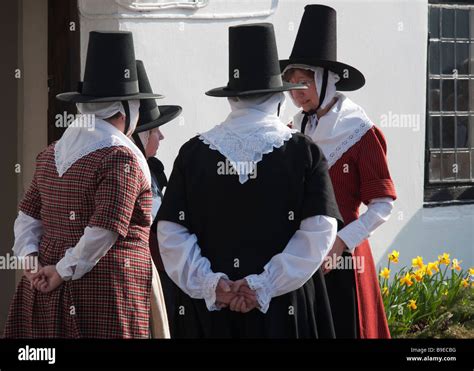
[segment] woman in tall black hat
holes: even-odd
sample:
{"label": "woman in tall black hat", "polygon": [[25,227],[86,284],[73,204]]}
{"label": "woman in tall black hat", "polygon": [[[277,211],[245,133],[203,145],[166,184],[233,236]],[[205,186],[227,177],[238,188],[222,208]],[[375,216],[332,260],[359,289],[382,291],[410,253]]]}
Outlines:
{"label": "woman in tall black hat", "polygon": [[[293,119],[292,125],[319,145],[328,161],[329,171],[340,211],[346,225],[338,234],[324,267],[337,338],[386,338],[390,336],[372,254],[367,238],[390,216],[396,196],[395,188],[390,176],[386,158],[386,142],[382,133],[365,114],[364,110],[340,92],[357,90],[365,84],[365,77],[355,68],[337,60],[336,10],[323,5],[306,5],[290,59],[280,61],[284,80],[307,85],[307,90],[290,92],[293,103],[302,109]],[[359,216],[358,208],[362,202],[368,206],[368,211]],[[338,266],[339,261],[352,263]]]}
{"label": "woman in tall black hat", "polygon": [[[160,129],[160,127],[178,117],[182,110],[182,107],[175,105],[157,105],[155,100],[144,100],[140,102],[139,118],[137,126],[132,137],[134,141],[140,149],[147,160],[151,175],[151,187],[153,196],[152,209],[152,218],[153,222],[150,231],[150,236],[149,243],[153,261],[158,271],[153,271],[157,283],[160,282],[163,289],[164,299],[167,313],[163,313],[164,308],[160,307],[161,301],[156,300],[156,309],[153,314],[152,318],[153,326],[158,322],[158,330],[162,328],[169,327],[172,331],[172,324],[169,320],[174,312],[174,304],[176,292],[176,287],[165,271],[159,251],[156,230],[157,220],[156,216],[162,201],[164,189],[167,185],[167,179],[162,162],[155,156],[159,146],[164,137]],[[141,60],[136,60],[140,93],[153,93],[146,71],[144,64]],[[170,323],[165,325],[159,323],[163,318]],[[159,287],[152,292],[159,292]],[[152,301],[152,308],[154,308],[155,301]],[[158,338],[160,334],[158,331]]]}
{"label": "woman in tall black hat", "polygon": [[281,80],[273,28],[269,23],[241,25],[229,28],[229,81],[227,86],[210,90],[207,95],[227,98],[232,110],[226,120],[212,129],[193,138],[183,145],[176,160],[158,216],[158,235],[160,251],[166,271],[180,289],[177,299],[173,333],[176,337],[221,338],[310,338],[334,336],[328,299],[323,280],[311,280],[335,240],[339,215],[327,169],[327,163],[320,149],[308,138],[283,124],[279,118],[279,111],[285,101],[283,91],[306,88],[302,85],[286,83]]}
{"label": "woman in tall black hat", "polygon": [[[152,280],[152,268],[148,243],[150,230],[152,197],[150,172],[145,158],[139,148],[129,139],[137,124],[141,100],[161,98],[158,94],[140,93],[131,32],[90,32],[84,78],[79,91],[57,95],[58,99],[75,102],[81,115],[68,127],[59,141],[53,143],[38,155],[33,181],[20,204],[20,212],[15,224],[15,244],[13,250],[17,256],[36,256],[41,264],[38,272],[26,272],[19,284],[10,309],[4,336],[12,338],[45,338],[49,337],[72,338],[148,338],[150,333],[149,321]],[[168,330],[163,328],[161,332],[165,334]]]}

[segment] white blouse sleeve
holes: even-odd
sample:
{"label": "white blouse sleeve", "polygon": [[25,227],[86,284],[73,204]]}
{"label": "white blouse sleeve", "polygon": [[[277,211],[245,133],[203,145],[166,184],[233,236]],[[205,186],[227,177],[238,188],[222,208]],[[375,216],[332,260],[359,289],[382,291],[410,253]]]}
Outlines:
{"label": "white blouse sleeve", "polygon": [[296,290],[306,283],[322,264],[324,259],[335,242],[337,231],[337,219],[330,217],[318,215],[304,219],[301,223],[299,228],[292,237],[282,252],[272,257],[270,261],[266,264],[262,273],[257,275],[255,274],[245,277],[251,289],[256,291],[260,311],[266,313],[272,298]]}
{"label": "white blouse sleeve", "polygon": [[371,236],[378,227],[389,219],[394,205],[394,202],[392,198],[387,197],[385,198],[379,198],[373,199],[369,202],[367,211],[357,219],[346,226],[338,232],[338,236],[345,243],[349,250],[353,250],[366,239]]}
{"label": "white blouse sleeve", "polygon": [[79,279],[95,267],[102,257],[106,255],[109,250],[115,243],[118,237],[118,233],[98,227],[86,227],[83,235],[78,242],[75,247],[67,249],[64,256],[56,265],[57,273],[65,280],[75,280]]}
{"label": "white blouse sleeve", "polygon": [[211,269],[211,265],[209,260],[201,255],[201,250],[198,244],[196,235],[189,232],[187,228],[179,224],[162,220],[157,223],[157,233],[159,244],[159,248],[165,269],[170,278],[187,294],[191,297],[197,299],[204,299],[207,307],[209,311],[220,310],[215,304],[216,298],[216,289],[218,282],[221,278],[229,278],[223,273],[214,273]]}
{"label": "white blouse sleeve", "polygon": [[25,257],[30,254],[38,252],[40,240],[44,231],[42,221],[34,218],[20,211],[18,216],[15,221],[14,226],[14,231],[15,239],[13,249],[15,256],[20,257]]}

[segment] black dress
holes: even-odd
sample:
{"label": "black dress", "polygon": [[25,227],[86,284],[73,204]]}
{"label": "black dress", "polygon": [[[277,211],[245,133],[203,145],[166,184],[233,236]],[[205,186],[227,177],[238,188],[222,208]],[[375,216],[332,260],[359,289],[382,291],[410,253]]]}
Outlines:
{"label": "black dress", "polygon": [[[197,236],[202,255],[210,260],[213,272],[224,272],[233,281],[251,274],[260,274],[273,256],[283,251],[303,219],[317,215],[329,216],[341,220],[328,172],[327,163],[321,150],[306,136],[296,132],[284,145],[263,156],[262,161],[258,162],[256,177],[240,185],[237,175],[222,175],[217,169],[227,158],[195,137],[183,145],[177,157],[157,219],[181,224]],[[209,312],[203,299],[193,299],[179,289],[174,317],[174,336],[180,338],[302,338],[335,337],[328,298],[323,277],[319,271],[299,289],[272,299],[267,313],[263,314],[257,308],[246,314],[233,312],[228,309]]]}

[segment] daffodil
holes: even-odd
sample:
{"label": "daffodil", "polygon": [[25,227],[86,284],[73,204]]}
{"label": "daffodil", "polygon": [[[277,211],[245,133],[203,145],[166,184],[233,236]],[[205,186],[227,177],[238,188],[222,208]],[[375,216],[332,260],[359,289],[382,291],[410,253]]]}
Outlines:
{"label": "daffodil", "polygon": [[398,263],[399,261],[399,252],[395,250],[393,250],[388,256],[389,260],[393,263]]}
{"label": "daffodil", "polygon": [[386,266],[380,273],[380,276],[383,278],[388,279],[390,275],[390,268],[389,270]]}
{"label": "daffodil", "polygon": [[463,288],[469,287],[469,283],[467,278],[463,279],[461,282],[461,286],[465,287]]}
{"label": "daffodil", "polygon": [[415,257],[417,258],[412,259],[412,265],[413,267],[417,267],[421,269],[424,267],[423,258],[419,256]]}
{"label": "daffodil", "polygon": [[426,271],[422,268],[420,268],[412,274],[412,278],[414,278],[417,280],[415,281],[421,282],[423,279],[425,272]]}
{"label": "daffodil", "polygon": [[442,254],[444,255],[439,255],[438,258],[439,263],[442,264],[449,265],[450,261],[450,254],[444,253]]}
{"label": "daffodil", "polygon": [[408,287],[409,286],[413,285],[413,281],[410,279],[412,278],[410,274],[411,273],[406,273],[406,275],[400,279],[400,282],[403,286],[405,283]]}
{"label": "daffodil", "polygon": [[469,268],[469,272],[470,276],[473,276],[474,278],[474,267],[470,267],[472,268]]}
{"label": "daffodil", "polygon": [[387,296],[389,292],[388,287],[386,286],[384,286],[382,290],[382,294],[383,296]]}
{"label": "daffodil", "polygon": [[414,300],[410,299],[409,302],[409,304],[407,305],[410,309],[415,310],[417,309],[416,300]]}
{"label": "daffodil", "polygon": [[453,259],[452,261],[452,265],[451,269],[455,269],[455,270],[459,271],[461,270],[461,266],[460,265],[461,261],[456,260],[458,259]]}
{"label": "daffodil", "polygon": [[434,261],[436,262],[430,262],[426,265],[425,269],[425,273],[430,276],[433,274],[433,270],[435,272],[439,272],[439,261]]}

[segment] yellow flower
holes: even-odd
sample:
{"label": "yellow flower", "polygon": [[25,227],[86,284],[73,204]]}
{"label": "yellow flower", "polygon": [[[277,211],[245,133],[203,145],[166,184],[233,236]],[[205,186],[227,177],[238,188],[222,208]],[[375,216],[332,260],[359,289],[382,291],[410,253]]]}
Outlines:
{"label": "yellow flower", "polygon": [[454,270],[460,271],[461,269],[460,263],[463,261],[458,261],[457,259],[453,259],[452,261],[452,265],[451,269],[456,269]]}
{"label": "yellow flower", "polygon": [[448,290],[445,290],[442,294],[442,295],[447,296],[448,294]]}
{"label": "yellow flower", "polygon": [[433,273],[433,271],[438,272],[439,272],[439,261],[434,261],[436,262],[429,262],[426,267],[425,269],[425,273],[429,275],[430,277]]}
{"label": "yellow flower", "polygon": [[389,260],[394,263],[398,263],[399,262],[398,257],[399,259],[399,252],[395,250],[393,250],[388,256]]}
{"label": "yellow flower", "polygon": [[417,309],[416,300],[414,300],[410,299],[409,302],[409,304],[407,305],[410,309],[415,310]]}
{"label": "yellow flower", "polygon": [[417,267],[421,269],[424,267],[423,258],[419,256],[415,257],[417,258],[412,259],[412,265],[413,267]]}
{"label": "yellow flower", "polygon": [[382,294],[383,296],[387,296],[389,292],[388,287],[386,286],[384,286],[382,290]]}
{"label": "yellow flower", "polygon": [[413,285],[413,281],[410,279],[412,278],[410,274],[411,273],[406,273],[406,274],[402,279],[401,277],[400,282],[402,285],[405,284],[408,286],[409,286]]}
{"label": "yellow flower", "polygon": [[463,279],[461,282],[461,286],[465,287],[463,288],[469,287],[468,279],[466,278],[467,279]]}
{"label": "yellow flower", "polygon": [[380,276],[383,278],[388,279],[390,275],[390,268],[389,270],[386,266],[380,273]]}
{"label": "yellow flower", "polygon": [[449,265],[450,261],[450,254],[444,253],[442,254],[444,255],[439,255],[438,258],[439,263],[442,264]]}
{"label": "yellow flower", "polygon": [[469,268],[469,272],[470,276],[474,276],[474,267],[470,267],[472,268]]}
{"label": "yellow flower", "polygon": [[419,269],[412,274],[412,278],[414,278],[419,282],[423,280],[423,277],[425,273],[423,268]]}

